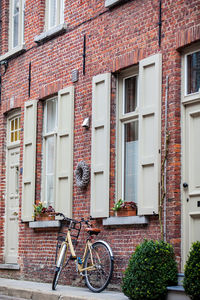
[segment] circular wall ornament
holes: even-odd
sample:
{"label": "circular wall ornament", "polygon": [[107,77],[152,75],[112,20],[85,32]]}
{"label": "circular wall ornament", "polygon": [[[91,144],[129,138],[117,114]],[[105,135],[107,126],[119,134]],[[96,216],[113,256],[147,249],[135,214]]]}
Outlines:
{"label": "circular wall ornament", "polygon": [[77,165],[75,172],[76,183],[78,187],[83,188],[84,188],[89,184],[90,178],[90,171],[89,167],[84,161],[80,161]]}

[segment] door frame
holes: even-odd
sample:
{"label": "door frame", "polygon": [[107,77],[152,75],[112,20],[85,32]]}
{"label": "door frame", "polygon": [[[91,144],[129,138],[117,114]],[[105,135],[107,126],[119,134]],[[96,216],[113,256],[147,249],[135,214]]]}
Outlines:
{"label": "door frame", "polygon": [[184,192],[183,183],[185,182],[186,174],[186,138],[186,132],[185,128],[186,124],[186,111],[188,106],[195,103],[199,103],[200,105],[200,90],[196,93],[187,95],[186,92],[186,80],[187,76],[186,69],[186,55],[189,54],[193,53],[199,50],[200,50],[200,43],[190,46],[186,47],[182,52],[181,63],[181,119],[181,146],[182,150],[181,161],[181,213],[181,271],[184,272],[184,266],[187,258],[186,247],[185,229],[184,226],[185,226],[185,222],[184,217],[186,213],[185,211],[186,205],[185,207],[186,199],[186,193]]}
{"label": "door frame", "polygon": [[[9,123],[10,125],[10,120],[18,116],[21,116],[21,111],[22,110],[18,109],[13,112],[9,113],[6,117],[6,165],[5,163],[6,171],[6,177],[5,184],[6,182],[5,194],[5,198],[4,196],[5,202],[5,212],[4,239],[4,262],[6,261],[7,245],[7,241],[8,223],[8,200],[7,202],[8,196],[8,180],[9,176],[8,174],[9,170],[8,166],[9,152],[10,149],[19,148],[20,151],[20,140],[11,144],[8,140],[9,136],[10,128]],[[20,156],[19,158],[19,166],[20,164]],[[19,223],[18,225],[18,230],[19,228]]]}

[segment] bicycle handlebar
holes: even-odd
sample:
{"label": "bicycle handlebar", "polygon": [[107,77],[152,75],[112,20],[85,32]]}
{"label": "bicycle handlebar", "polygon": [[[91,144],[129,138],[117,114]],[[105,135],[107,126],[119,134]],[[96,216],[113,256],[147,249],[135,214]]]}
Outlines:
{"label": "bicycle handlebar", "polygon": [[88,219],[87,220],[83,218],[81,218],[81,221],[77,221],[77,220],[66,217],[63,213],[56,213],[56,216],[59,216],[63,217],[63,220],[60,221],[66,221],[76,223],[76,224],[78,223],[82,224],[80,223],[85,223],[86,225],[91,226],[90,221],[91,220],[93,219],[91,217]]}

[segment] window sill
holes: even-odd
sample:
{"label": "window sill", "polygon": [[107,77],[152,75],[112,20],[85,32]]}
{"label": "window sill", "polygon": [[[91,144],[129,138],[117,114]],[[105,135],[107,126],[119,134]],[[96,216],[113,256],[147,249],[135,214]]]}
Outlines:
{"label": "window sill", "polygon": [[26,51],[25,46],[25,44],[21,44],[23,45],[18,46],[13,49],[9,51],[3,55],[0,56],[0,61],[1,61],[5,60],[9,58],[9,59],[15,57],[19,56],[21,54]]}
{"label": "window sill", "polygon": [[105,7],[109,8],[122,2],[124,2],[124,0],[105,0]]}
{"label": "window sill", "polygon": [[17,264],[0,264],[0,269],[3,270],[1,269],[6,270],[20,270],[20,266]]}
{"label": "window sill", "polygon": [[37,229],[38,228],[56,228],[60,227],[60,221],[56,220],[57,221],[33,221],[29,222],[29,228]]}
{"label": "window sill", "polygon": [[49,30],[42,33],[34,38],[34,42],[38,44],[40,44],[44,43],[49,40],[54,38],[55,37],[60,35],[65,32],[67,27],[65,23],[63,24],[61,24]]}
{"label": "window sill", "polygon": [[130,216],[128,217],[111,217],[104,219],[103,220],[103,225],[105,226],[122,225],[140,225],[148,224],[148,218],[144,216]]}

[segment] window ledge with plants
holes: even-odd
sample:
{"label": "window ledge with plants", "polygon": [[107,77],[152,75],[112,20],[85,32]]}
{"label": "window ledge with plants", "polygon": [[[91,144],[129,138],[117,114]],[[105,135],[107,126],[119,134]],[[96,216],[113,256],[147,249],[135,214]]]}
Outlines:
{"label": "window ledge with plants", "polygon": [[137,216],[137,205],[136,203],[132,201],[128,202],[129,201],[124,201],[121,199],[119,199],[115,204],[111,211],[110,212],[110,217],[106,219],[103,220],[103,225],[108,226],[117,225],[121,225],[140,224],[148,224],[148,219],[144,216]]}
{"label": "window ledge with plants", "polygon": [[66,31],[67,27],[68,26],[64,23],[65,24],[61,24],[46,31],[35,37],[34,40],[35,43],[40,44],[44,43],[49,40],[64,33]]}
{"label": "window ledge with plants", "polygon": [[32,228],[45,228],[60,227],[60,222],[59,220],[55,220],[55,216],[56,214],[54,208],[51,206],[46,207],[42,202],[37,203],[39,204],[34,205],[34,212],[33,217],[35,221],[29,222],[29,227]]}

